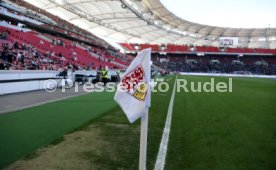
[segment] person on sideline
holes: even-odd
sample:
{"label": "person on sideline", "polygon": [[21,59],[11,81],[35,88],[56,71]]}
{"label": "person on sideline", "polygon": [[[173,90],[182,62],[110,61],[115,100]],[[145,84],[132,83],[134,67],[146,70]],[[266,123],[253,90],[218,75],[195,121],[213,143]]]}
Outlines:
{"label": "person on sideline", "polygon": [[103,68],[101,72],[102,80],[102,81],[104,84],[105,87],[108,79],[108,72],[106,68]]}

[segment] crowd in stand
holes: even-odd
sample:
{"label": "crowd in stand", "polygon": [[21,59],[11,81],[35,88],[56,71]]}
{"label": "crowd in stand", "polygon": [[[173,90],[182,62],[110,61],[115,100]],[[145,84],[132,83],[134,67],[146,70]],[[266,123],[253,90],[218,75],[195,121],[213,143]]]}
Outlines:
{"label": "crowd in stand", "polygon": [[58,39],[53,39],[52,41],[52,45],[54,45],[65,46],[64,42],[62,40]]}
{"label": "crowd in stand", "polygon": [[195,62],[187,62],[188,61],[184,60],[181,62],[160,62],[156,61],[155,64],[171,71],[184,72],[192,72],[213,73],[230,73],[249,74],[270,75],[276,75],[276,66],[262,63],[260,64],[244,64],[241,62],[222,63],[218,62],[213,63],[211,61],[206,63],[196,61],[195,59]]}
{"label": "crowd in stand", "polygon": [[129,55],[118,53],[120,52],[115,52],[107,49],[103,50],[98,48],[94,48],[88,47],[86,49],[91,55],[95,54],[99,56],[98,61],[99,59],[99,62],[103,61],[108,62],[115,61],[115,60],[120,63],[124,65],[126,65],[132,61],[133,59],[133,57]]}
{"label": "crowd in stand", "polygon": [[[13,70],[17,69],[22,70],[62,70],[66,67],[70,67],[76,70],[83,70],[100,69],[104,67],[108,64],[115,65],[110,62],[116,62],[121,64],[126,65],[132,60],[131,56],[124,55],[120,55],[119,53],[94,47],[93,48],[83,44],[78,44],[87,50],[90,55],[90,58],[95,58],[95,54],[99,57],[95,60],[96,64],[90,60],[90,62],[82,63],[78,62],[78,56],[87,54],[80,54],[86,51],[77,46],[78,43],[71,41],[58,37],[43,34],[44,37],[52,41],[50,48],[45,44],[45,40],[38,37],[39,43],[38,45],[25,43],[18,35],[25,34],[24,32],[16,31],[9,32],[10,29],[3,27],[2,26],[0,34],[0,69],[5,70]],[[61,52],[55,52],[55,46],[61,46],[61,48],[68,49],[69,53],[64,54]],[[20,43],[16,40],[17,38],[20,42]],[[40,49],[43,48],[43,51]],[[85,57],[89,57],[89,55]],[[35,47],[38,46],[39,48]],[[78,52],[74,51],[77,50]]]}
{"label": "crowd in stand", "polygon": [[[9,32],[5,30],[1,33],[0,42],[0,70],[56,70],[60,71],[67,67],[74,70],[87,69],[92,69],[88,66],[84,67],[75,63],[69,62],[61,53],[56,56],[54,52],[47,51],[46,53],[39,52],[35,47],[30,44],[24,44],[26,43],[21,44],[17,41],[13,42],[8,40]],[[43,41],[41,40],[40,44],[43,44]]]}
{"label": "crowd in stand", "polygon": [[[28,38],[29,34],[24,31],[14,30],[15,28],[10,28],[9,26],[16,27],[20,28],[16,23],[12,23],[8,21],[5,21],[6,25],[0,26],[0,39],[1,69],[30,69],[53,70],[57,70],[62,69],[68,65],[74,65],[76,69],[100,69],[107,65],[110,67],[116,67],[114,63],[121,64],[121,67],[128,65],[133,58],[124,54],[107,49],[103,49],[99,47],[93,47],[77,42],[66,39],[61,37],[57,37],[52,35],[39,33],[31,29],[32,34],[30,38]],[[23,55],[24,61],[18,59],[17,55]],[[85,52],[81,48],[85,49],[89,52],[90,56],[84,53]],[[95,58],[95,53],[98,58],[91,62],[91,58]],[[49,47],[47,41],[53,41]],[[61,46],[60,51],[54,46]],[[86,60],[86,59],[83,60],[84,56],[90,59]],[[39,35],[46,38],[46,39],[39,37]],[[34,53],[38,53],[40,55],[34,55]],[[82,59],[80,61],[80,54]],[[37,45],[37,39],[39,42]],[[14,41],[19,41],[19,43]],[[27,45],[27,49],[25,48]],[[15,43],[16,45],[12,44]]]}
{"label": "crowd in stand", "polygon": [[75,69],[83,69],[76,65],[66,61],[66,59],[53,57],[51,53],[42,54],[42,53],[37,50],[37,49],[30,45],[24,44],[21,47],[18,42],[13,43],[15,44],[7,43],[3,43],[1,48],[0,69],[1,70],[56,70],[60,71],[67,67]]}

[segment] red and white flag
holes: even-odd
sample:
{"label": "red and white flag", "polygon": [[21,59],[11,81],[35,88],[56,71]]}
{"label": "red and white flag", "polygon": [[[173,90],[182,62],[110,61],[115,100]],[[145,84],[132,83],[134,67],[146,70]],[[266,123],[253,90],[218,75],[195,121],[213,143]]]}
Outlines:
{"label": "red and white flag", "polygon": [[132,123],[143,115],[150,106],[151,89],[149,84],[151,79],[151,49],[146,49],[137,54],[137,56],[132,62],[122,77],[120,83],[117,88],[116,95],[115,93],[114,99],[120,106],[126,115],[129,121]]}

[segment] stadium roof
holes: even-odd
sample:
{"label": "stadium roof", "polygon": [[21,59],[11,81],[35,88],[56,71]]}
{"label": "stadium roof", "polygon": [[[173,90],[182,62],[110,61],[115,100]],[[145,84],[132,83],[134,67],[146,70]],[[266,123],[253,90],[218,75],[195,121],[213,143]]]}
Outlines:
{"label": "stadium roof", "polygon": [[209,45],[218,46],[219,44],[219,37],[239,37],[239,47],[262,48],[276,48],[276,28],[256,28],[248,29],[219,27],[204,25],[187,21],[178,17],[167,9],[159,0],[45,0],[41,1],[31,0],[24,0],[34,5],[60,17],[80,27],[89,31],[102,38],[105,38],[119,42],[142,43],[160,44],[164,43],[179,44]]}

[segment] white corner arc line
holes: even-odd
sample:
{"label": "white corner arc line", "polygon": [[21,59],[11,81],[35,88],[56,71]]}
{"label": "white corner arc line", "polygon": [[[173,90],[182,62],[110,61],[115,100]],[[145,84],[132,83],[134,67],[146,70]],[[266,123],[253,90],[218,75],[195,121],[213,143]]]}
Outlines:
{"label": "white corner arc line", "polygon": [[157,159],[155,165],[154,170],[163,170],[165,165],[166,156],[167,152],[167,148],[169,139],[170,129],[172,116],[174,101],[175,96],[175,92],[177,77],[176,77],[172,93],[170,101],[167,115],[166,120],[165,127],[163,131],[162,139],[160,144]]}

